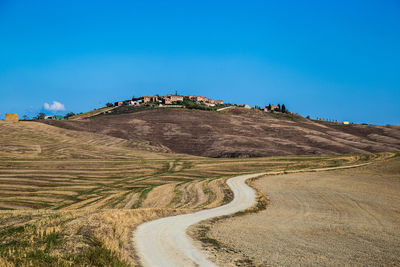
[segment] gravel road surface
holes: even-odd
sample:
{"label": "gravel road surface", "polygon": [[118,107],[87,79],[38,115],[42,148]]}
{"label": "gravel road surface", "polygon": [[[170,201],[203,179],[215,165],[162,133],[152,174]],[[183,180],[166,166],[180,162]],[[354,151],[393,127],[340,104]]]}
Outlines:
{"label": "gravel road surface", "polygon": [[263,173],[257,174],[242,175],[231,178],[226,182],[234,193],[234,198],[230,203],[216,208],[200,211],[195,213],[176,216],[163,218],[145,223],[141,225],[136,229],[133,238],[142,266],[217,266],[212,262],[194,246],[193,241],[187,236],[186,231],[189,226],[211,218],[230,214],[244,210],[256,204],[256,195],[254,190],[244,183],[248,179],[263,175]]}

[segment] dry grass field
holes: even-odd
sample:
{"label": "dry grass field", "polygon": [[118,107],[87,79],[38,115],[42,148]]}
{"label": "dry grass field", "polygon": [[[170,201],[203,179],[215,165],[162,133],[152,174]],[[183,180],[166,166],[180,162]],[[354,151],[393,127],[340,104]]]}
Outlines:
{"label": "dry grass field", "polygon": [[239,260],[253,266],[400,266],[400,159],[396,158],[353,169],[311,173],[303,173],[269,176],[258,179],[253,185],[271,199],[266,210],[250,215],[235,217],[220,221],[210,227],[207,237],[220,247],[207,247],[209,255],[217,255],[215,260],[225,265],[235,265]]}
{"label": "dry grass field", "polygon": [[50,265],[63,266],[79,265],[96,266],[130,266],[136,264],[133,247],[130,239],[132,230],[142,222],[164,216],[217,206],[229,201],[231,196],[224,182],[227,178],[235,175],[255,172],[274,171],[289,172],[295,170],[356,164],[371,161],[379,161],[395,155],[394,153],[372,154],[367,155],[303,156],[260,158],[213,159],[170,153],[165,147],[144,142],[136,142],[101,134],[63,129],[36,122],[0,122],[0,265],[13,266],[46,266]]}

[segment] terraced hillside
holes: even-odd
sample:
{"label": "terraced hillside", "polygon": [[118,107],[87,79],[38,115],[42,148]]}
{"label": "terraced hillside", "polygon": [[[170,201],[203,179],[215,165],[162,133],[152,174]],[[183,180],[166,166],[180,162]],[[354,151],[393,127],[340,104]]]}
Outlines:
{"label": "terraced hillside", "polygon": [[164,109],[160,108],[132,113],[116,115],[102,115],[79,121],[42,121],[58,127],[102,134],[116,137],[137,142],[144,142],[169,148],[172,152],[211,157],[243,157],[266,156],[295,155],[337,154],[372,153],[400,150],[400,126],[348,125],[312,121],[297,115],[293,115],[276,113],[272,114],[254,110],[248,110],[241,108],[228,109],[221,112],[177,109]]}

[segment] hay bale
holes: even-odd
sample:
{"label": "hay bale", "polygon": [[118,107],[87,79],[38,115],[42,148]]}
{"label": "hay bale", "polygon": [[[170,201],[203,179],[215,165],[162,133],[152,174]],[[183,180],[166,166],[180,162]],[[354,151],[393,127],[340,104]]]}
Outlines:
{"label": "hay bale", "polygon": [[13,113],[6,113],[5,120],[8,121],[19,121],[18,115]]}

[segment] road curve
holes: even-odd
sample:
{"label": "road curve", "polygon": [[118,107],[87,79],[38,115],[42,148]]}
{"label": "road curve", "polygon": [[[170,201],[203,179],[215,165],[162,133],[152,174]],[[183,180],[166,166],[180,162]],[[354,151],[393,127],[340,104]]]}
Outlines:
{"label": "road curve", "polygon": [[227,183],[233,192],[234,198],[230,203],[216,208],[199,211],[194,213],[174,216],[159,219],[142,224],[136,229],[133,239],[139,257],[142,265],[146,267],[149,266],[217,266],[198,250],[195,247],[192,240],[186,234],[187,228],[192,225],[211,218],[231,214],[251,207],[256,204],[256,194],[254,190],[246,185],[245,181],[250,178],[258,177],[265,173],[259,173],[237,176],[229,179]]}

